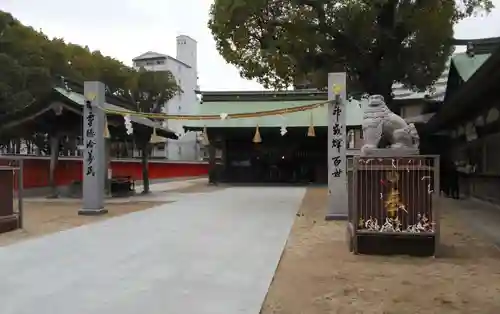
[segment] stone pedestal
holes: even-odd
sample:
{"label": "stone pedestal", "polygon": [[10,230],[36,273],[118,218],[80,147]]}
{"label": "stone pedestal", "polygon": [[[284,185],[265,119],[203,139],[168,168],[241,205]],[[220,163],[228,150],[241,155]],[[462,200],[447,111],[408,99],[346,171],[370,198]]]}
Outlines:
{"label": "stone pedestal", "polygon": [[407,156],[414,156],[419,155],[419,149],[415,148],[375,148],[377,149],[372,149],[365,151],[365,153],[361,155],[367,157],[393,157],[395,158]]}
{"label": "stone pedestal", "polygon": [[0,167],[0,233],[11,231],[17,229],[19,226],[18,219],[18,215],[14,213],[13,202],[14,204],[14,188],[13,181],[14,172],[12,168],[8,167]]}

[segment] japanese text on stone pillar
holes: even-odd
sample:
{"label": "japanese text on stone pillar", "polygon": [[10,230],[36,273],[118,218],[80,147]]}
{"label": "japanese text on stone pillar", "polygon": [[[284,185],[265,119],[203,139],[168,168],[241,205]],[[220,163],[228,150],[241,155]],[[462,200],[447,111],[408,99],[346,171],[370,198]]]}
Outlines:
{"label": "japanese text on stone pillar", "polygon": [[341,100],[339,95],[336,95],[336,97],[333,109],[333,120],[332,129],[329,131],[332,132],[332,140],[331,147],[333,150],[334,154],[331,158],[332,168],[332,177],[340,177],[343,171],[341,167],[341,150],[344,140],[344,135],[342,131],[342,125],[340,120],[340,116],[342,112],[342,109],[340,105]]}
{"label": "japanese text on stone pillar", "polygon": [[85,154],[84,158],[85,166],[86,171],[85,172],[86,176],[95,176],[95,171],[94,164],[95,158],[94,153],[94,149],[96,145],[95,136],[96,134],[94,130],[94,125],[95,115],[90,101],[87,101],[86,104],[88,111],[87,115],[85,118],[87,124],[87,128],[85,136]]}

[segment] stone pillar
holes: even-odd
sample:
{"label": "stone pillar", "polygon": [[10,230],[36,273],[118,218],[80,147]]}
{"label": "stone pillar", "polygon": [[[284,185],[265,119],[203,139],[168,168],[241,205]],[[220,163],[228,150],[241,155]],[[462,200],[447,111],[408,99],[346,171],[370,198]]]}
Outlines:
{"label": "stone pillar", "polygon": [[329,73],[328,78],[328,98],[330,102],[328,106],[328,184],[329,196],[326,220],[347,220],[348,214],[348,200],[346,150],[346,108],[345,104],[346,100],[346,73]]}
{"label": "stone pillar", "polygon": [[47,198],[58,198],[58,191],[57,184],[55,180],[55,174],[59,156],[60,148],[60,134],[56,131],[50,135],[49,145],[50,149],[50,153],[49,176],[49,182],[51,193]]}
{"label": "stone pillar", "polygon": [[106,164],[106,153],[104,133],[105,123],[105,113],[97,106],[104,107],[105,99],[105,87],[103,83],[93,81],[84,83],[84,94],[86,98],[83,113],[83,135],[84,139],[83,166],[83,207],[78,213],[82,215],[98,215],[108,213],[104,208],[105,182],[107,169]]}

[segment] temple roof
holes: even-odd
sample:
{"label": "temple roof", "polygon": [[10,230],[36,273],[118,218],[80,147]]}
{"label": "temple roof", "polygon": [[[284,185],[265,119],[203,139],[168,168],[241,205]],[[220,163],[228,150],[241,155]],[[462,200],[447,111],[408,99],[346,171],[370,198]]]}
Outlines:
{"label": "temple roof", "polygon": [[[75,103],[83,107],[85,103],[86,99],[84,95],[76,92],[66,90],[60,87],[56,87],[54,90],[70,100]],[[147,118],[131,115],[131,121],[148,127],[155,128],[159,131],[163,130],[166,133],[175,133],[171,130],[163,127],[158,123]],[[105,109],[120,111],[124,111],[128,112],[133,113],[133,111],[128,109],[105,102],[102,107]]]}
{"label": "temple roof", "polygon": [[492,105],[491,101],[483,101],[493,94],[495,84],[498,84],[499,76],[498,71],[500,64],[500,45],[497,43],[496,50],[491,53],[462,55],[455,60],[450,70],[450,76],[446,98],[443,104],[437,114],[433,116],[425,126],[426,132],[436,132],[445,128],[466,116],[472,116],[478,111]]}
{"label": "temple roof", "polygon": [[452,58],[452,62],[461,78],[464,82],[468,81],[473,74],[478,70],[491,55],[490,53],[480,54],[475,54],[470,56],[465,53],[456,53]]}
{"label": "temple roof", "polygon": [[[73,112],[83,114],[83,108],[86,99],[83,94],[73,90],[60,87],[54,87],[51,93],[47,97],[20,109],[4,115],[0,116],[0,129],[4,130],[9,129],[13,129],[19,125],[33,120],[52,109],[50,105],[55,102],[61,103],[69,108]],[[131,120],[136,123],[149,127],[157,129],[157,134],[164,137],[176,139],[177,135],[172,130],[163,127],[158,123],[146,118],[131,116]],[[106,96],[106,102],[102,105],[105,109],[125,111],[133,113],[133,111],[127,109],[122,106],[118,106],[110,103],[109,101],[116,103],[120,101],[119,97]]]}
{"label": "temple roof", "polygon": [[471,44],[474,52],[478,54],[490,54],[494,52],[500,45],[500,37],[490,37],[492,38],[469,39],[453,39],[453,44],[456,46],[466,46]]}
{"label": "temple roof", "polygon": [[[223,128],[254,127],[258,125],[261,127],[279,127],[285,125],[289,127],[307,127],[312,123],[316,126],[328,126],[328,113],[327,104],[310,110],[280,115],[238,119],[216,120],[192,121],[185,121],[184,126],[188,129],[199,129],[205,127]],[[271,101],[235,102],[224,101],[218,102],[206,102],[198,107],[198,114],[208,115],[213,114],[218,115],[222,113],[232,114],[237,113],[259,112],[269,110],[285,108],[289,108],[326,102],[326,97],[321,101],[310,100],[296,101]],[[360,103],[356,100],[352,100],[346,104],[346,126],[361,126],[363,117],[363,110]]]}

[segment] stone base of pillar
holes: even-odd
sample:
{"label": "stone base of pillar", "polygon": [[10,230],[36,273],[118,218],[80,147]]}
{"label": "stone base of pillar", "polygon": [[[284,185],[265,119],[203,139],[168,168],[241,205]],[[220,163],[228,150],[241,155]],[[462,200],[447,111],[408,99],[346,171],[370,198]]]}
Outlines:
{"label": "stone base of pillar", "polygon": [[14,214],[13,215],[5,216],[0,217],[0,233],[3,233],[11,231],[18,229],[19,224],[18,221],[18,216]]}
{"label": "stone base of pillar", "polygon": [[348,219],[348,215],[346,214],[328,214],[325,216],[325,220],[328,221],[347,221]]}
{"label": "stone base of pillar", "polygon": [[78,212],[79,215],[86,216],[96,216],[103,215],[108,213],[108,210],[103,208],[101,209],[80,209]]}

